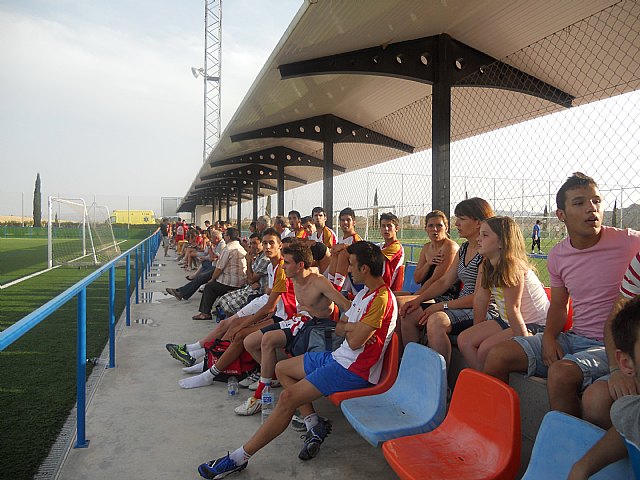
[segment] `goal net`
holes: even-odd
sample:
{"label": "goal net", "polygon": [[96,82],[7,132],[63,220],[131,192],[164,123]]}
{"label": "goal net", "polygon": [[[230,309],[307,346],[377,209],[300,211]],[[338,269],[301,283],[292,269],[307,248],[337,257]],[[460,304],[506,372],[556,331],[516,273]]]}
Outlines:
{"label": "goal net", "polygon": [[108,208],[94,204],[87,208],[83,199],[49,197],[48,208],[48,264],[49,268],[60,265],[66,265],[71,264],[75,266],[94,265],[105,263],[116,257],[121,252],[114,237]]}

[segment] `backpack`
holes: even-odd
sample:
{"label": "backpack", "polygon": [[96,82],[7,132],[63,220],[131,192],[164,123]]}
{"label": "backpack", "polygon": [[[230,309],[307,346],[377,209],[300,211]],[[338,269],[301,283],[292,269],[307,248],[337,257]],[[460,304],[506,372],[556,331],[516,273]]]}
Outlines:
{"label": "backpack", "polygon": [[[227,382],[229,377],[234,376],[239,380],[246,378],[249,374],[255,370],[258,365],[251,355],[244,349],[240,356],[236,359],[219,375],[215,377],[215,381]],[[218,359],[228,348],[231,342],[217,339],[211,341],[204,344],[206,354],[203,368],[203,372],[215,365]]]}
{"label": "backpack", "polygon": [[343,343],[344,337],[336,336],[335,331],[336,323],[330,319],[318,319],[312,318],[306,322],[300,330],[295,336],[289,348],[289,352],[294,356],[298,356],[308,352],[334,351]]}

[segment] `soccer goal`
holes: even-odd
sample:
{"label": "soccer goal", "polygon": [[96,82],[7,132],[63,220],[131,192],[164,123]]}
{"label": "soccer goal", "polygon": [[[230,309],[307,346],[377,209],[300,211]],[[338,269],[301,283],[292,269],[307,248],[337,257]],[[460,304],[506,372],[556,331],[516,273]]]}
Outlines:
{"label": "soccer goal", "polygon": [[75,266],[94,265],[105,263],[116,257],[120,252],[119,246],[114,237],[108,208],[94,203],[88,209],[83,199],[49,197],[48,206],[48,267],[71,264]]}

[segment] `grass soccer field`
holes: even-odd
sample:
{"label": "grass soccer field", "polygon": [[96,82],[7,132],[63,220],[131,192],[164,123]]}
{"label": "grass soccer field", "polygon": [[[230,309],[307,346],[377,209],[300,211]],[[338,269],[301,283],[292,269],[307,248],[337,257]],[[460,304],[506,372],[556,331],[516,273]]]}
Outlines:
{"label": "grass soccer field", "polygon": [[0,284],[5,284],[11,281],[47,268],[47,238],[0,238]]}
{"label": "grass soccer field", "polygon": [[[2,437],[0,444],[0,473],[14,479],[31,479],[48,453],[75,402],[76,317],[78,303],[73,299],[0,354],[0,403],[1,407],[0,426]],[[95,269],[62,267],[42,274],[0,291],[0,330],[3,330],[79,281]],[[108,339],[109,308],[108,303],[108,274],[104,274],[87,289],[87,358],[99,356]],[[10,243],[0,238],[3,263],[5,257],[11,260],[11,271],[16,272],[26,266],[27,259],[33,259],[30,268],[37,266],[33,252],[44,251],[43,266],[46,261],[46,239],[17,240],[22,247],[9,249]],[[124,309],[125,293],[121,288],[116,295],[116,319]],[[116,284],[122,285],[125,278],[125,267],[117,267],[116,272]],[[139,240],[131,240],[120,245],[123,251],[134,246]],[[132,267],[132,285],[135,273]],[[23,265],[17,258],[23,258]],[[22,250],[29,251],[24,256]],[[88,374],[92,368],[88,365]]]}

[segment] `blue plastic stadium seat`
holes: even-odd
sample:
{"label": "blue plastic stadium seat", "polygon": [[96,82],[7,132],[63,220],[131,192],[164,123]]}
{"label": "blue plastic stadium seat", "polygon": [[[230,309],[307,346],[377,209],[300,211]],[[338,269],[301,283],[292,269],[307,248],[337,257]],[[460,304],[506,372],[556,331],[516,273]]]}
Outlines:
{"label": "blue plastic stadium seat", "polygon": [[633,443],[625,439],[625,443],[629,456],[630,461],[636,480],[640,480],[640,448]]}
{"label": "blue plastic stadium seat", "polygon": [[[602,429],[581,419],[556,411],[552,411],[546,414],[540,427],[533,449],[529,465],[522,480],[535,480],[547,478],[566,478],[573,464],[583,456],[606,432]],[[607,480],[631,479],[633,475],[631,465],[628,459],[624,459],[608,466],[590,478],[594,480]]]}
{"label": "blue plastic stadium seat", "polygon": [[417,265],[407,263],[405,266],[404,276],[404,280],[402,290],[407,292],[414,293],[420,288],[420,285],[415,283],[414,278],[414,273]]}
{"label": "blue plastic stadium seat", "polygon": [[357,432],[375,447],[387,440],[431,431],[443,421],[446,411],[446,394],[447,386],[445,361],[442,356],[429,348],[416,343],[409,343],[405,349],[397,380],[389,390],[381,394],[345,400],[341,403],[341,408],[345,416]]}

